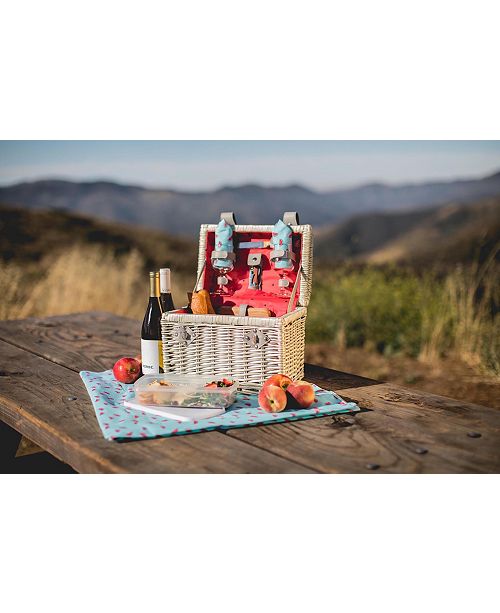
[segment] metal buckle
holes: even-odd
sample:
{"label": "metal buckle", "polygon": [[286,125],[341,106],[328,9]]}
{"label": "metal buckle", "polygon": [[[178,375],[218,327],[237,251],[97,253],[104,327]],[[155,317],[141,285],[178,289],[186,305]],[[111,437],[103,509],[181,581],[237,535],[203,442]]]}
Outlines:
{"label": "metal buckle", "polygon": [[188,346],[196,339],[196,334],[194,330],[187,326],[177,325],[173,327],[172,334],[173,341],[178,343],[181,346]]}
{"label": "metal buckle", "polygon": [[254,329],[244,334],[244,341],[246,346],[252,348],[257,349],[261,349],[265,347],[269,342],[269,338],[267,334],[263,331],[258,329]]}
{"label": "metal buckle", "polygon": [[221,250],[223,251],[212,251],[211,256],[211,260],[218,259],[228,259],[232,261],[236,259],[235,253],[232,251]]}
{"label": "metal buckle", "polygon": [[288,250],[281,249],[277,249],[275,250],[271,250],[269,258],[270,256],[271,261],[273,261],[281,259],[289,259],[295,261],[296,258],[294,253],[292,251]]}

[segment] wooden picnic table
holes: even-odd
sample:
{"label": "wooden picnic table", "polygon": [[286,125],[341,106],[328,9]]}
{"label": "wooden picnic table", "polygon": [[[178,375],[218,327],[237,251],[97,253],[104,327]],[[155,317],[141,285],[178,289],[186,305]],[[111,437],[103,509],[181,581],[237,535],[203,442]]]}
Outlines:
{"label": "wooden picnic table", "polygon": [[490,408],[308,364],[304,378],[358,403],[362,410],[357,413],[285,423],[122,443],[106,441],[101,434],[92,405],[78,373],[82,370],[106,370],[120,357],[138,354],[138,321],[101,312],[90,312],[73,315],[0,322],[0,420],[79,472],[86,473],[195,473],[358,473],[373,472],[396,473],[461,473],[498,472],[500,468],[500,411]]}

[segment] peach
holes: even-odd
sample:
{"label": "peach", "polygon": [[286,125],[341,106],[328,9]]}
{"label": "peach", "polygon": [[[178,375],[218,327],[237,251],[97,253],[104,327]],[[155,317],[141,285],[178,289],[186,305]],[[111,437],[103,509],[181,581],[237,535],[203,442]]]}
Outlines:
{"label": "peach", "polygon": [[292,379],[286,375],[280,374],[275,374],[270,377],[264,382],[263,387],[266,387],[270,385],[274,385],[280,387],[286,391],[287,387],[292,383]]}
{"label": "peach", "polygon": [[311,384],[305,381],[295,381],[288,386],[286,391],[288,399],[288,404],[289,408],[308,408],[313,403],[315,396],[314,388]]}
{"label": "peach", "polygon": [[283,411],[287,404],[287,397],[285,391],[280,387],[276,385],[266,385],[261,390],[258,396],[259,406],[265,411],[271,413]]}

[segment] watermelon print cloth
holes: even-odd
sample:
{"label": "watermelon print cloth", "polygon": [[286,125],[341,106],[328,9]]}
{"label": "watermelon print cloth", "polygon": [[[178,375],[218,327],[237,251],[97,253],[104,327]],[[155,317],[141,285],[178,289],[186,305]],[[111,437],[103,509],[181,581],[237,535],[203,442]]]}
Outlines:
{"label": "watermelon print cloth", "polygon": [[359,407],[354,403],[347,402],[335,393],[315,386],[316,395],[314,403],[308,409],[286,410],[279,413],[267,413],[259,407],[256,395],[249,396],[238,394],[236,402],[228,408],[224,414],[208,419],[183,422],[158,416],[124,407],[123,402],[134,397],[133,386],[116,381],[111,370],[101,372],[82,371],[80,374],[92,402],[98,422],[104,437],[108,440],[120,441],[164,437],[214,430],[223,430],[260,424],[278,423],[331,415],[348,412],[359,411]]}

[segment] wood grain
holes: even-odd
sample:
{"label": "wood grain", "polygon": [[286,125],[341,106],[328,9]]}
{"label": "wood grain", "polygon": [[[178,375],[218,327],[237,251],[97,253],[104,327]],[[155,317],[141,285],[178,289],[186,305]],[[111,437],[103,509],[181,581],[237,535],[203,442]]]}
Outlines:
{"label": "wood grain", "polygon": [[104,370],[110,368],[116,360],[125,355],[135,356],[140,353],[140,323],[134,320],[98,312],[90,312],[66,316],[59,316],[42,319],[38,318],[9,321],[0,321],[0,339],[43,357],[53,362],[77,371],[84,370]]}
{"label": "wood grain", "polygon": [[330,369],[320,366],[305,363],[305,371],[304,378],[308,381],[329,389],[334,390],[371,386],[381,383],[380,381],[375,380],[349,373]]}
{"label": "wood grain", "polygon": [[24,436],[22,436],[17,449],[15,456],[17,458],[37,454],[44,451],[44,450],[34,443],[31,440]]}
{"label": "wood grain", "polygon": [[[361,413],[271,426],[232,430],[230,436],[303,463],[321,472],[372,472],[376,464],[376,471],[391,473],[471,473],[500,471],[500,411],[431,394],[415,392],[390,384],[373,384],[344,389],[335,388],[345,399],[354,401],[364,409]],[[477,438],[470,438],[470,431],[482,434]],[[321,378],[315,377],[318,384],[322,384]]]}
{"label": "wood grain", "polygon": [[78,374],[67,367],[57,365],[43,358],[1,340],[0,345],[0,363],[17,365],[0,378],[0,419],[44,449],[79,472],[155,472],[196,473],[211,472],[263,473],[284,472],[293,473],[310,472],[307,468],[256,448],[243,442],[234,440],[219,432],[211,432],[186,436],[126,443],[116,443],[107,441],[103,438],[85,389]]}

